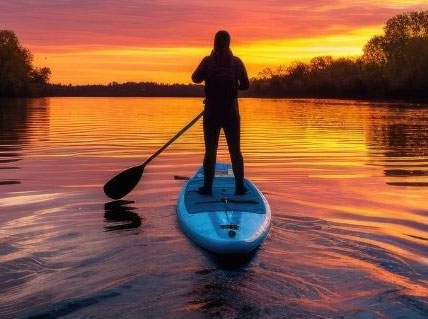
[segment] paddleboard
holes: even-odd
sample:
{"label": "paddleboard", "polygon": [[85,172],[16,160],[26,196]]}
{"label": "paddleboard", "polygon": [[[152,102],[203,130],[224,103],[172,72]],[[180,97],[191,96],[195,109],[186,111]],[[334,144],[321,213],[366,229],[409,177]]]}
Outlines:
{"label": "paddleboard", "polygon": [[246,254],[257,248],[265,239],[270,229],[271,223],[271,212],[268,202],[260,191],[247,178],[243,181],[249,192],[243,195],[234,195],[235,183],[232,169],[229,164],[217,163],[213,185],[213,194],[209,196],[199,194],[197,189],[203,185],[203,167],[199,168],[195,175],[184,184],[179,196],[177,206],[177,216],[182,231],[193,241],[200,246],[212,252],[219,254]]}

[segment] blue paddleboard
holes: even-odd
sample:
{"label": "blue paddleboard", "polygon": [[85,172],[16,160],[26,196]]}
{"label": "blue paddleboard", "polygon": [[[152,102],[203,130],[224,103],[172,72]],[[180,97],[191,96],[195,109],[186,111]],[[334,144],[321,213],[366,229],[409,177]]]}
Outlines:
{"label": "blue paddleboard", "polygon": [[231,165],[217,163],[212,196],[201,195],[197,191],[203,184],[203,167],[199,168],[195,175],[187,181],[180,193],[177,205],[177,215],[179,223],[183,231],[189,238],[200,246],[212,252],[219,254],[246,254],[257,248],[265,239],[270,229],[271,223],[271,211],[268,203],[262,193],[248,180],[243,181],[249,192],[243,195],[234,195],[235,183]]}

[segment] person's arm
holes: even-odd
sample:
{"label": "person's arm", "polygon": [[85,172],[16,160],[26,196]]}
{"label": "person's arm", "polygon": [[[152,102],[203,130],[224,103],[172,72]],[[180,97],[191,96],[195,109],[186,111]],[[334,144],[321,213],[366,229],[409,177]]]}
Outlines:
{"label": "person's arm", "polygon": [[237,57],[238,63],[238,77],[239,85],[238,89],[241,90],[247,90],[249,87],[249,81],[246,69],[242,61],[238,58]]}
{"label": "person's arm", "polygon": [[207,58],[205,57],[200,63],[199,65],[193,73],[192,76],[192,81],[195,83],[200,83],[204,81],[206,76],[206,62]]}

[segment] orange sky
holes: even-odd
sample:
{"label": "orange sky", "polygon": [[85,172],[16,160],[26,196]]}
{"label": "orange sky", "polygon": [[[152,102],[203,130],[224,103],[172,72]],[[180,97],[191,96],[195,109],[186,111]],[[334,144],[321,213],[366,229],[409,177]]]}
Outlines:
{"label": "orange sky", "polygon": [[10,29],[16,32],[22,44],[34,52],[36,66],[49,66],[53,72],[51,82],[80,84],[134,81],[189,82],[191,73],[203,56],[209,54],[213,36],[218,29],[226,29],[232,34],[232,50],[242,58],[251,76],[256,76],[263,68],[289,64],[292,60],[306,60],[318,55],[353,56],[360,55],[365,42],[373,35],[382,31],[382,27],[388,18],[403,11],[428,9],[428,0],[375,0],[371,1],[353,0],[232,0],[120,0],[0,0],[0,29]]}

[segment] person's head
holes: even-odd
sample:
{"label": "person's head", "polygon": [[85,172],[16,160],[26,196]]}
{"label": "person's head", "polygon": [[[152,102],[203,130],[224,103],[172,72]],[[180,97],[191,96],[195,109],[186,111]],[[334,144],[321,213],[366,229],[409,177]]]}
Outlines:
{"label": "person's head", "polygon": [[228,32],[223,30],[221,30],[217,32],[214,39],[214,50],[219,51],[225,50],[229,49],[231,38],[230,40],[230,36]]}

